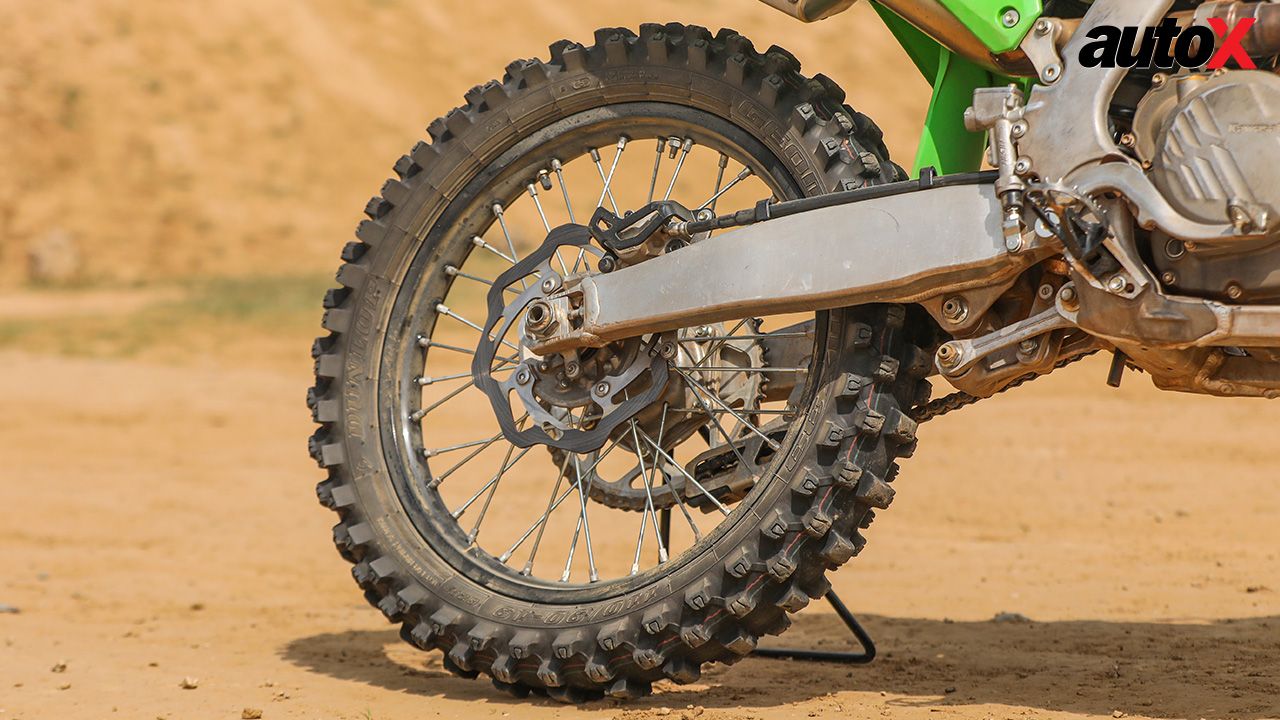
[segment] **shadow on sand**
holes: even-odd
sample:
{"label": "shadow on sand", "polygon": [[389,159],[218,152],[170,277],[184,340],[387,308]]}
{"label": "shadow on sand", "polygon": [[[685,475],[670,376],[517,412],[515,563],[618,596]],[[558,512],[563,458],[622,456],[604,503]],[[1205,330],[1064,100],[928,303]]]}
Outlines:
{"label": "shadow on sand", "polygon": [[[655,696],[633,703],[629,707],[700,705],[709,708],[755,708],[780,706],[825,696],[839,690],[888,693],[871,701],[899,707],[952,707],[985,704],[1110,716],[1115,711],[1174,720],[1233,718],[1255,720],[1280,717],[1280,617],[1231,619],[1199,624],[1096,622],[956,622],[871,616],[863,618],[882,651],[873,665],[857,667],[750,658],[731,668],[709,665],[699,683],[688,687],[661,683]],[[416,657],[399,651],[400,640],[394,630],[322,633],[290,642],[281,651],[285,659],[312,671],[396,691],[501,704],[550,701],[543,699],[515,700],[495,691],[487,682],[458,679],[441,668],[438,652],[425,656],[426,662],[392,659]],[[813,612],[798,616],[786,644],[842,649],[846,633],[835,615]]]}

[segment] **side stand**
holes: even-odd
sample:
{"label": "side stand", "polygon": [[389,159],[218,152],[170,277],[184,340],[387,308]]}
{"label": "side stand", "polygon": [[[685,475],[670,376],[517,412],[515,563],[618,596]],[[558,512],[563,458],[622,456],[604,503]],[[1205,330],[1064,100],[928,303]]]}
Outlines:
{"label": "side stand", "polygon": [[792,648],[757,648],[753,653],[761,657],[850,664],[867,664],[873,661],[876,656],[876,647],[872,638],[848,609],[833,590],[828,590],[824,597],[833,608],[851,634],[856,638],[863,649],[863,652],[832,651]]}
{"label": "side stand", "polygon": [[[863,650],[862,652],[832,651],[792,648],[757,648],[753,654],[767,658],[790,659],[806,661],[829,662],[860,665],[872,662],[876,656],[876,647],[872,638],[833,590],[828,590],[824,597],[836,612],[852,635],[856,638]],[[671,516],[669,507],[660,511],[658,531],[665,545],[669,545]]]}

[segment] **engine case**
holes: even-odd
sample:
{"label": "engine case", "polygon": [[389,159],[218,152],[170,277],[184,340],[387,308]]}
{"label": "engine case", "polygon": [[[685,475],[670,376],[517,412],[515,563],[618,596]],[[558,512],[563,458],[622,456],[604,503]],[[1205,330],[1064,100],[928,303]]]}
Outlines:
{"label": "engine case", "polygon": [[1158,232],[1152,235],[1151,257],[1169,291],[1237,302],[1266,302],[1280,297],[1280,77],[1263,71],[1233,71],[1175,77],[1157,86],[1139,104],[1134,121],[1137,153],[1147,166],[1153,183],[1176,210],[1202,223],[1230,223],[1256,239],[1186,243]]}

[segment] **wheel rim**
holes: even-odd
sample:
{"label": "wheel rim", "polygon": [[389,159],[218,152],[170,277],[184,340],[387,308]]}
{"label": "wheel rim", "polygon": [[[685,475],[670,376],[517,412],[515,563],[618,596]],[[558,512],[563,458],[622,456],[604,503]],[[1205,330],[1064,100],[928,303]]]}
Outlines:
{"label": "wheel rim", "polygon": [[[673,409],[668,402],[652,427],[630,425],[631,442],[602,447],[603,458],[589,458],[605,486],[644,489],[644,508],[620,510],[607,504],[608,488],[593,487],[592,473],[579,474],[555,468],[582,467],[583,456],[556,458],[544,448],[514,448],[499,435],[487,401],[470,384],[467,363],[484,316],[466,310],[489,288],[483,283],[535,246],[556,222],[584,222],[599,203],[620,212],[642,206],[649,196],[679,200],[693,207],[736,207],[769,194],[783,198],[800,195],[784,164],[738,128],[706,113],[651,102],[582,113],[554,124],[482,171],[464,194],[472,199],[445,231],[435,229],[404,276],[390,326],[405,330],[392,343],[395,372],[384,375],[383,383],[394,382],[393,402],[382,408],[404,478],[398,488],[402,501],[420,511],[415,523],[425,540],[471,570],[524,587],[554,588],[566,602],[616,593],[677,569],[698,542],[709,543],[731,523],[734,510],[751,504],[751,494],[732,503],[704,501],[718,522],[707,522],[675,487],[696,485],[697,474],[676,469],[690,460],[692,448],[635,454],[627,447],[665,447]],[[790,442],[783,429],[758,429],[791,416],[804,392],[793,393],[790,403],[774,401],[746,407],[724,402],[713,373],[688,360],[672,369],[691,388],[695,406],[674,408],[678,414],[706,416],[704,430],[686,435],[684,445],[759,436],[780,459]],[[705,347],[751,348],[764,330],[745,320],[710,330]],[[529,521],[504,533],[485,524],[504,503],[527,503]],[[603,537],[629,525],[631,551],[619,553],[619,540]],[[659,541],[663,504],[672,524],[671,547]],[[460,436],[455,429],[465,423],[495,430]],[[633,459],[610,468],[608,454],[620,451]],[[620,569],[602,560],[603,556],[628,558]],[[623,179],[641,165],[647,165],[639,181]],[[623,134],[631,139],[620,149],[616,139]],[[433,310],[442,300],[449,312]]]}

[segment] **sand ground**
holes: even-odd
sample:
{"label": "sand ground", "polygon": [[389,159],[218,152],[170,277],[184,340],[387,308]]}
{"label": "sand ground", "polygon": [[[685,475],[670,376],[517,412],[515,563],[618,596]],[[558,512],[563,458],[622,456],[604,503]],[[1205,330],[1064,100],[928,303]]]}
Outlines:
{"label": "sand ground", "polygon": [[[333,518],[315,503],[312,487],[320,474],[305,454],[308,312],[270,332],[214,319],[153,338],[127,353],[97,341],[72,293],[63,293],[64,319],[39,317],[44,333],[84,336],[85,342],[65,350],[33,333],[0,351],[0,447],[5,461],[0,496],[6,520],[0,551],[0,601],[21,610],[0,617],[0,719],[238,718],[246,707],[263,710],[263,718],[580,717],[1042,717],[1263,718],[1280,716],[1280,507],[1274,464],[1277,405],[1159,394],[1136,374],[1118,392],[1104,387],[1105,364],[1091,361],[923,428],[920,452],[905,465],[895,506],[877,520],[864,555],[834,576],[835,587],[865,619],[883,653],[873,666],[856,668],[756,659],[709,672],[694,686],[659,685],[653,697],[621,707],[608,701],[574,709],[543,700],[518,702],[442,671],[437,655],[413,651],[364,603],[327,537]],[[844,642],[833,614],[816,604],[801,614],[785,641],[833,648]],[[125,292],[105,307],[155,306],[150,301]],[[14,306],[60,307],[44,294]],[[99,329],[121,321],[107,312],[91,321]],[[1030,622],[992,622],[1004,612],[1024,615]]]}
{"label": "sand ground", "polygon": [[[0,611],[0,648],[0,720],[238,719],[247,707],[267,718],[406,720],[427,717],[598,718],[995,718],[1132,716],[1183,720],[1280,718],[1280,493],[1274,454],[1280,405],[1159,394],[1137,375],[1116,392],[1103,386],[1105,364],[1092,361],[923,428],[920,452],[904,467],[894,507],[873,526],[867,551],[833,580],[880,643],[881,659],[861,669],[754,659],[628,705],[519,702],[443,672],[437,655],[414,652],[361,598],[328,538],[333,518],[313,498],[319,474],[303,450],[311,423],[303,403],[322,282],[280,273],[329,273],[362,204],[429,121],[514,58],[540,55],[557,37],[589,38],[594,27],[674,19],[739,29],[763,47],[776,42],[847,87],[852,103],[882,124],[895,157],[908,163],[928,93],[864,8],[815,27],[801,26],[750,0],[479,3],[462,0],[232,0],[195,4],[109,0],[0,1],[0,287]],[[31,254],[69,248],[75,292],[22,289]],[[844,641],[835,617],[817,603],[800,616],[786,643],[835,647]],[[997,613],[1019,613],[1028,622],[992,622]]]}

